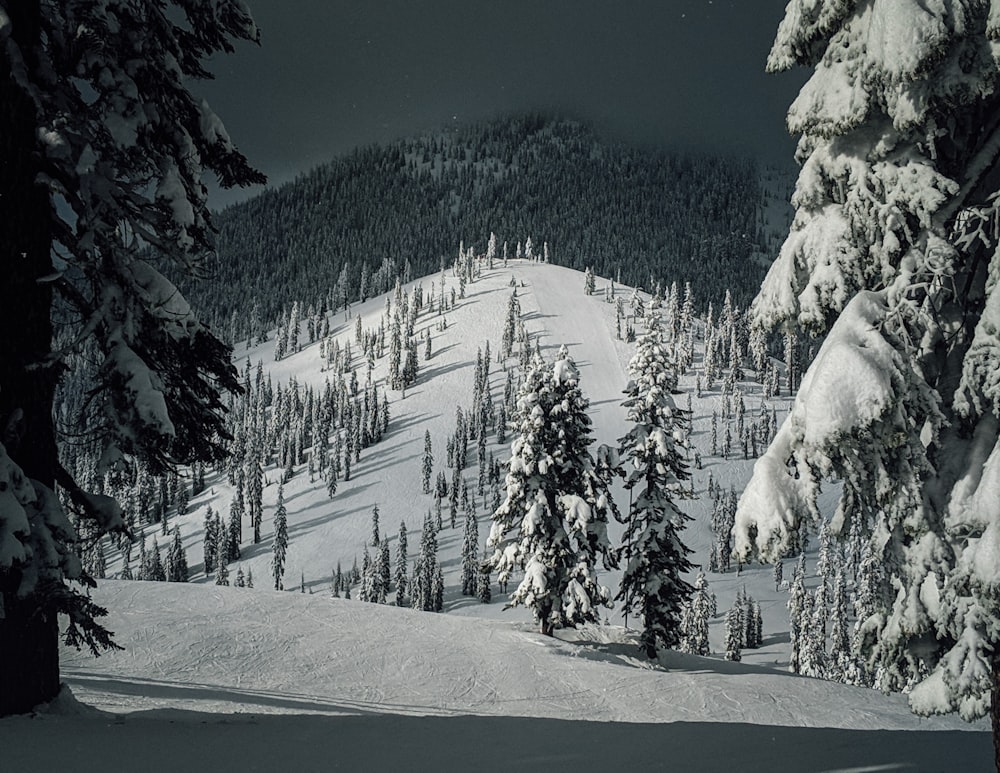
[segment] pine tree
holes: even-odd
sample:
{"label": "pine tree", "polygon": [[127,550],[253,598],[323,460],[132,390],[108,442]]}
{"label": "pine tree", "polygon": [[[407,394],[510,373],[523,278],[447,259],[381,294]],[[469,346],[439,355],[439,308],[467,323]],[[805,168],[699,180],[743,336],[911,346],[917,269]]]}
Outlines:
{"label": "pine tree", "polygon": [[166,581],[166,574],[156,536],[154,534],[152,542],[152,546],[149,552],[149,562],[146,579],[153,581]]}
{"label": "pine tree", "polygon": [[279,484],[274,521],[274,534],[272,546],[272,570],[275,590],[284,590],[283,581],[288,544],[287,517],[283,496],[283,485]]}
{"label": "pine tree", "polygon": [[789,670],[795,673],[801,673],[803,654],[808,633],[809,616],[811,609],[807,592],[804,585],[805,575],[805,557],[803,553],[794,571],[787,605],[789,610],[790,632],[790,655]]}
{"label": "pine tree", "polygon": [[479,536],[477,520],[474,509],[467,509],[461,556],[462,560],[462,595],[475,596],[478,590],[479,561],[478,552]]}
{"label": "pine tree", "polygon": [[358,597],[359,601],[371,603],[375,600],[376,590],[376,579],[370,554],[367,542],[363,546],[363,554],[361,572],[361,580]]}
{"label": "pine tree", "polygon": [[372,529],[372,535],[370,543],[372,547],[378,547],[381,541],[380,528],[380,515],[377,503],[373,508],[371,517]]}
{"label": "pine tree", "polygon": [[694,590],[681,576],[693,568],[687,557],[691,553],[678,534],[690,518],[679,510],[674,499],[686,497],[682,482],[690,478],[676,440],[689,427],[689,414],[676,406],[672,396],[676,389],[677,380],[672,351],[665,345],[657,317],[652,317],[648,332],[639,339],[637,350],[628,367],[630,377],[624,402],[632,428],[620,441],[621,460],[630,468],[624,487],[632,493],[632,503],[619,555],[625,559],[625,566],[617,599],[640,614],[644,623],[640,641],[647,656],[655,659],[657,647],[676,647],[681,639],[680,624],[683,610]]}
{"label": "pine tree", "polygon": [[248,486],[248,514],[252,524],[254,544],[259,544],[261,540],[261,528],[263,512],[263,469],[258,462],[254,461],[249,465]]}
{"label": "pine tree", "polygon": [[425,611],[442,611],[436,606],[435,583],[439,568],[437,554],[438,548],[437,531],[430,513],[428,513],[424,520],[419,553],[413,572],[410,584],[411,590],[411,603],[413,608]]}
{"label": "pine tree", "polygon": [[429,430],[425,430],[424,443],[424,450],[422,460],[422,487],[424,495],[431,493],[430,485],[430,481],[433,470],[433,458],[431,438]]}
{"label": "pine tree", "polygon": [[848,598],[846,581],[842,567],[838,567],[834,577],[830,616],[830,647],[827,674],[829,678],[844,679],[849,670],[849,664],[853,658],[851,650],[850,624],[848,617]]}
{"label": "pine tree", "polygon": [[998,63],[988,52],[996,36],[996,14],[983,3],[967,4],[943,14],[921,3],[893,6],[892,27],[907,30],[905,49],[894,35],[870,37],[868,31],[882,23],[883,5],[796,2],[790,3],[768,62],[773,71],[804,63],[816,71],[789,113],[789,128],[803,136],[798,145],[803,169],[798,185],[795,223],[752,308],[753,323],[766,329],[780,325],[792,333],[795,324],[827,337],[803,379],[795,405],[757,467],[742,504],[735,550],[769,559],[788,550],[805,524],[815,518],[819,472],[845,481],[837,519],[847,527],[855,517],[870,521],[866,531],[879,535],[878,560],[885,569],[885,581],[862,638],[867,657],[878,667],[882,689],[908,688],[911,707],[921,713],[957,711],[968,720],[984,715],[993,705],[996,751],[1000,762],[1000,700],[990,701],[994,683],[1000,682],[1000,633],[985,621],[1000,619],[990,536],[1000,523],[993,486],[1000,467],[1000,368],[996,367],[998,327],[996,149],[994,123]]}
{"label": "pine tree", "polygon": [[710,655],[709,634],[709,621],[713,614],[713,603],[707,580],[703,571],[699,571],[695,583],[693,592],[684,621],[683,631],[684,636],[680,646],[683,651],[699,655]]}
{"label": "pine tree", "polygon": [[814,592],[808,605],[810,612],[809,617],[803,616],[803,645],[800,649],[800,657],[801,673],[810,676],[825,678],[827,674],[828,663],[827,650],[827,624],[830,616],[828,588],[822,581]]}
{"label": "pine tree", "polygon": [[216,577],[215,584],[221,586],[229,586],[228,556],[228,552],[226,544],[227,540],[219,540],[216,558]]}
{"label": "pine tree", "polygon": [[396,588],[396,602],[397,606],[404,606],[407,592],[407,551],[408,547],[407,540],[407,531],[405,522],[401,521],[399,531],[397,545],[397,555],[395,577],[394,581]]}
{"label": "pine tree", "polygon": [[227,535],[226,555],[229,562],[239,560],[241,556],[240,547],[242,528],[242,523],[244,516],[244,504],[242,476],[238,476],[235,494],[231,502],[230,513]]}
{"label": "pine tree", "polygon": [[[10,500],[0,513],[0,608],[0,639],[5,645],[0,664],[0,716],[27,712],[59,691],[59,614],[67,615],[64,643],[98,650],[113,648],[111,634],[98,622],[104,611],[76,586],[88,582],[75,552],[76,534],[54,492],[58,482],[94,538],[124,528],[121,509],[108,495],[86,492],[59,460],[54,410],[57,387],[82,359],[98,358],[85,409],[64,418],[98,442],[101,475],[114,459],[133,458],[158,474],[181,465],[222,459],[226,433],[220,392],[240,389],[227,347],[197,320],[187,303],[154,265],[197,272],[213,249],[204,171],[212,171],[224,187],[264,181],[239,153],[210,107],[187,90],[190,83],[209,74],[204,65],[215,53],[232,50],[234,40],[257,38],[256,28],[242,3],[218,14],[214,4],[199,0],[180,6],[175,3],[44,3],[39,0],[2,0],[3,46],[0,56],[0,109],[0,222],[5,223],[0,252],[4,275],[0,288],[0,321],[8,332],[0,341],[0,426],[5,427],[0,454],[1,482]],[[93,356],[72,359],[64,342],[54,348],[55,319],[59,319],[61,340]]]}
{"label": "pine tree", "polygon": [[492,599],[492,594],[490,574],[488,566],[480,565],[477,575],[477,585],[476,594],[478,599],[481,603],[488,604]]}
{"label": "pine tree", "polygon": [[746,648],[751,649],[759,648],[763,643],[763,624],[761,608],[759,603],[751,597],[747,599],[746,629],[745,644]]}
{"label": "pine tree", "polygon": [[725,620],[725,659],[731,661],[740,661],[744,626],[739,601],[726,613]]}
{"label": "pine tree", "polygon": [[511,356],[516,336],[518,322],[520,318],[521,311],[516,289],[514,289],[509,299],[504,330],[502,335],[501,344],[501,355],[504,360]]}
{"label": "pine tree", "polygon": [[388,594],[391,589],[391,561],[389,543],[387,539],[383,539],[380,544],[377,558],[374,569],[377,576],[377,589],[375,595],[374,602],[383,604],[386,603]]}
{"label": "pine tree", "polygon": [[179,527],[175,525],[172,531],[172,540],[168,550],[167,565],[167,580],[171,582],[187,582],[189,577],[189,572],[186,555],[181,539]]}
{"label": "pine tree", "polygon": [[507,479],[507,498],[494,515],[488,546],[494,551],[488,563],[503,584],[517,567],[524,570],[524,578],[511,597],[511,605],[528,605],[543,634],[551,635],[555,627],[598,620],[597,606],[609,604],[609,591],[597,582],[596,565],[599,555],[608,568],[614,561],[606,533],[607,516],[613,505],[605,481],[598,474],[588,448],[591,441],[590,419],[587,415],[588,402],[579,389],[579,372],[564,347],[555,363],[545,364],[538,356],[519,393],[517,418],[518,435],[512,443]]}
{"label": "pine tree", "polygon": [[218,542],[219,536],[216,531],[216,517],[210,505],[206,507],[204,519],[203,562],[204,572],[207,577],[214,570],[218,548]]}

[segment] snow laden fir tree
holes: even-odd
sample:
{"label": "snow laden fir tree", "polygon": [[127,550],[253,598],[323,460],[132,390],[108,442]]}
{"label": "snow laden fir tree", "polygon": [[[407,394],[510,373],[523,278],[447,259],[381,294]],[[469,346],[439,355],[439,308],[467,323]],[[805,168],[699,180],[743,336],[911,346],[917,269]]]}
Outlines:
{"label": "snow laden fir tree", "polygon": [[680,539],[679,533],[690,518],[678,509],[674,500],[687,497],[682,483],[690,477],[680,452],[690,421],[689,415],[675,405],[673,398],[678,383],[673,354],[664,342],[659,317],[655,315],[647,319],[648,331],[638,339],[637,350],[628,367],[630,377],[624,402],[632,428],[620,441],[621,458],[628,469],[625,486],[632,495],[621,554],[624,559],[624,570],[618,597],[628,608],[638,612],[642,620],[641,643],[648,657],[655,659],[658,647],[676,647],[681,641],[681,622],[685,606],[694,590],[681,576],[693,568],[687,557],[691,552]]}
{"label": "snow laden fir tree", "polygon": [[[789,129],[801,135],[796,156],[802,167],[793,201],[797,216],[780,254],[751,309],[752,323],[760,329],[798,327],[827,337],[801,382],[795,404],[743,493],[735,525],[734,551],[744,561],[753,554],[771,562],[800,544],[800,532],[821,518],[816,499],[823,478],[843,480],[843,493],[830,523],[831,536],[847,536],[853,524],[864,530],[885,576],[872,604],[872,614],[862,622],[859,647],[883,689],[908,689],[912,709],[921,713],[958,711],[967,720],[984,715],[991,707],[991,696],[1000,684],[1000,4],[986,2],[859,2],[791,0],[767,63],[771,71],[806,65],[813,75],[788,111]],[[994,742],[1000,741],[1000,698],[992,695]]]}
{"label": "snow laden fir tree", "polygon": [[592,441],[589,403],[580,390],[578,369],[564,346],[553,363],[545,363],[537,353],[517,397],[517,408],[511,423],[515,434],[507,467],[505,500],[493,515],[493,522],[487,546],[495,551],[487,563],[503,585],[514,571],[523,569],[524,577],[510,597],[510,606],[524,605],[531,609],[543,635],[552,635],[554,628],[599,621],[599,606],[610,606],[610,591],[597,581],[597,560],[602,559],[606,569],[615,564],[607,533],[608,514],[615,510],[606,485],[612,469],[611,451],[602,447],[597,465],[588,449]]}
{"label": "snow laden fir tree", "polygon": [[[109,634],[97,621],[103,611],[70,583],[91,584],[76,555],[76,535],[55,492],[57,486],[92,539],[122,526],[121,509],[108,497],[84,491],[59,461],[54,414],[58,385],[79,351],[98,364],[84,415],[68,417],[73,430],[102,445],[98,474],[138,462],[157,475],[193,461],[219,461],[226,437],[220,391],[240,390],[227,348],[199,322],[184,299],[155,266],[197,272],[213,249],[204,172],[210,169],[224,187],[265,181],[236,149],[216,114],[188,88],[209,75],[203,64],[217,53],[231,51],[236,40],[258,40],[257,28],[240,0],[187,0],[179,2],[0,0],[0,221],[5,226],[0,251],[5,276],[0,284],[0,326],[18,333],[0,336],[0,711],[0,715],[27,711],[58,693],[58,614],[67,616],[66,641],[96,649],[111,646]],[[59,337],[52,321],[58,310]]]}

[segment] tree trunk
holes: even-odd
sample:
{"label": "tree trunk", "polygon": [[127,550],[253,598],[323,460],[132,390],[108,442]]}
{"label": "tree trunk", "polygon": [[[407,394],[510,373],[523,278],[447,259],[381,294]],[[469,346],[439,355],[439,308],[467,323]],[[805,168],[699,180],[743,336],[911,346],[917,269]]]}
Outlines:
{"label": "tree trunk", "polygon": [[53,609],[46,610],[31,597],[17,601],[12,595],[4,593],[4,616],[0,620],[0,716],[30,712],[37,705],[53,699],[59,691],[58,636],[57,616]]}
{"label": "tree trunk", "polygon": [[[43,278],[53,273],[51,256],[52,236],[49,191],[37,182],[41,164],[36,136],[37,119],[35,105],[13,81],[8,58],[0,52],[0,190],[0,224],[4,224],[0,248],[0,264],[5,268],[0,288],[0,439],[9,455],[29,478],[54,488],[57,454],[52,411],[59,371],[49,359],[52,346],[52,289]],[[16,569],[0,573],[0,715],[31,710],[32,706],[51,699],[58,690],[58,623],[51,599],[41,592],[19,599],[20,571]],[[35,68],[34,55],[41,28],[41,12],[38,0],[20,0],[7,4],[13,42],[20,50],[29,72]]]}
{"label": "tree trunk", "polygon": [[991,710],[991,719],[996,771],[1000,773],[1000,647],[994,649],[991,659],[992,683]]}

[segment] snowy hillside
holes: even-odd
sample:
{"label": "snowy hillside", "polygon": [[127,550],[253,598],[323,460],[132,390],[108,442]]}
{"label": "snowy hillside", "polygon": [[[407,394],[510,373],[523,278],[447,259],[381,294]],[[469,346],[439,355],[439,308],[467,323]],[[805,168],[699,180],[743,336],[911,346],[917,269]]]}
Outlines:
{"label": "snowy hillside", "polygon": [[910,714],[903,699],[748,665],[670,653],[654,666],[639,658],[621,628],[590,628],[548,639],[521,625],[463,619],[347,600],[261,590],[110,581],[103,583],[96,599],[111,608],[110,624],[127,650],[98,658],[66,651],[63,672],[77,699],[111,715],[66,700],[39,716],[0,720],[5,769],[102,771],[140,763],[142,770],[554,770],[814,771],[853,770],[973,771],[989,769],[990,734],[954,719],[920,720]]}
{"label": "snowy hillside", "polygon": [[[323,481],[300,466],[283,488],[290,538],[284,587],[298,589],[304,576],[306,591],[329,595],[336,565],[346,571],[361,562],[366,543],[370,549],[373,507],[379,507],[380,527],[395,555],[399,523],[406,523],[411,561],[424,517],[433,507],[435,497],[421,493],[421,462],[425,431],[432,436],[435,476],[440,471],[453,480],[445,459],[445,440],[455,429],[456,407],[470,408],[477,351],[488,345],[498,353],[509,296],[516,289],[525,328],[549,360],[563,344],[580,367],[582,392],[590,399],[596,444],[616,444],[627,428],[622,402],[627,365],[635,346],[616,337],[616,310],[619,299],[628,311],[632,289],[617,285],[609,304],[610,282],[598,279],[595,295],[584,295],[584,273],[554,265],[516,260],[506,269],[486,270],[446,314],[419,314],[415,328],[418,337],[431,333],[432,356],[424,361],[422,344],[417,382],[404,393],[385,389],[388,357],[377,360],[371,377],[382,395],[388,395],[391,419],[386,438],[363,452],[348,481],[342,481],[332,500]],[[714,540],[710,524],[713,502],[707,495],[708,477],[723,490],[741,490],[753,464],[735,449],[726,460],[721,457],[724,428],[721,380],[697,398],[695,382],[702,377],[703,341],[698,340],[703,322],[696,322],[695,365],[680,381],[680,389],[689,394],[694,418],[691,445],[703,456],[703,469],[692,469],[696,499],[684,502],[684,509],[694,517],[684,536],[696,562],[707,569]],[[747,567],[740,573],[707,574],[711,590],[717,594],[719,612],[709,628],[713,652],[723,650],[723,614],[742,587],[760,603],[764,620],[764,647],[743,654],[751,662],[787,664],[787,592],[775,592],[771,568]],[[299,388],[320,389],[334,375],[325,368],[318,341],[276,362],[273,330],[269,341],[248,351],[239,347],[233,358],[242,370],[254,371],[259,363],[276,388],[294,378]],[[503,611],[504,600],[494,587],[493,603],[486,605],[460,594],[462,515],[452,530],[445,502],[444,529],[438,538],[445,577],[445,609],[450,613],[510,620],[529,619],[523,609]],[[224,476],[209,477],[207,491],[190,502],[188,515],[170,518],[170,526],[179,525],[195,582],[215,582],[214,574],[200,573],[206,504],[227,518],[233,493]],[[273,465],[265,471],[263,539],[259,545],[245,544],[249,530],[245,527],[241,560],[228,568],[252,573],[256,587],[273,587],[271,569],[274,509],[281,470]],[[358,316],[364,330],[378,329],[385,316],[385,294],[332,317],[331,335],[342,347],[354,341]],[[759,413],[761,386],[749,378],[741,384],[750,419]],[[504,389],[505,371],[494,363],[491,372],[491,394],[499,400]],[[440,276],[431,276],[402,288],[406,292],[421,284],[425,292],[440,293]],[[711,412],[719,412],[719,454],[710,454]],[[489,509],[479,497],[477,509],[482,544],[489,529]],[[492,436],[488,449],[497,461],[508,458],[510,438],[499,445]],[[787,396],[766,401],[780,422],[787,411]],[[470,445],[471,467],[463,473],[473,490],[476,482],[475,445]],[[363,384],[366,365],[355,344],[353,366]],[[601,575],[602,582],[615,592],[620,575],[615,570]],[[449,269],[444,280],[446,296],[460,284]],[[619,486],[614,492],[621,511],[627,511],[628,496]],[[611,524],[612,542],[620,541],[621,526]],[[620,610],[608,611],[609,620],[623,623]],[[121,562],[109,561],[109,576],[116,576]],[[159,532],[155,524],[145,529],[150,539]]]}
{"label": "snowy hillside", "polygon": [[[284,467],[275,459],[265,468],[261,543],[254,545],[244,521],[240,559],[229,566],[229,574],[253,575],[255,588],[219,587],[201,564],[206,506],[228,517],[234,490],[223,471],[207,474],[206,489],[168,523],[180,533],[192,574],[188,584],[106,580],[95,594],[125,650],[100,657],[64,651],[65,679],[81,702],[128,717],[113,719],[65,700],[39,719],[0,721],[0,744],[13,750],[16,770],[51,769],[64,749],[51,748],[28,764],[44,736],[56,730],[71,743],[107,743],[122,760],[147,757],[197,769],[223,753],[233,769],[275,769],[278,760],[296,759],[295,768],[500,769],[623,769],[661,769],[671,759],[679,770],[987,769],[989,734],[951,718],[929,721],[911,716],[903,697],[789,674],[788,588],[776,588],[772,567],[731,567],[709,572],[716,546],[709,489],[740,492],[752,468],[754,452],[741,450],[736,415],[719,375],[709,378],[705,368],[705,320],[693,321],[693,364],[679,380],[692,408],[691,456],[694,498],[680,504],[694,518],[682,534],[717,597],[717,613],[710,622],[711,659],[669,652],[652,665],[640,656],[619,607],[605,614],[610,625],[560,631],[556,640],[539,636],[525,609],[506,610],[494,578],[490,604],[461,594],[463,514],[452,529],[446,501],[438,555],[444,578],[444,615],[363,602],[330,596],[337,564],[346,572],[372,544],[372,508],[379,507],[381,535],[396,553],[399,524],[406,523],[412,563],[424,518],[434,507],[434,495],[421,493],[425,431],[432,437],[435,473],[454,474],[445,462],[446,439],[455,431],[456,407],[470,408],[478,350],[491,349],[490,395],[500,402],[506,375],[498,358],[510,294],[516,289],[524,328],[548,360],[564,344],[579,367],[597,442],[615,444],[626,428],[621,396],[634,346],[617,336],[619,310],[629,310],[634,291],[598,278],[594,295],[584,295],[584,273],[538,262],[498,263],[466,286],[464,300],[451,269],[400,289],[456,300],[446,311],[418,313],[413,334],[421,341],[417,380],[403,392],[386,387],[389,357],[375,358],[370,380],[389,401],[390,424],[382,440],[366,448],[331,498],[322,476],[303,461],[283,486],[289,537],[284,594],[270,589],[275,506]],[[275,389],[320,390],[336,376],[321,352],[354,350],[349,365],[365,388],[368,364],[356,342],[358,318],[364,331],[375,331],[385,322],[386,295],[330,317],[330,337],[307,345],[303,322],[298,352],[274,361],[275,331],[268,341],[234,356],[251,381],[258,366]],[[723,661],[725,612],[743,592],[759,603],[763,619],[763,646],[744,650],[742,664]],[[745,404],[747,423],[787,414],[787,388],[770,396],[751,371],[734,386]],[[473,493],[482,554],[492,507]],[[510,447],[491,434],[487,452],[503,461]],[[477,466],[474,442],[464,477],[474,492]],[[122,572],[121,553],[108,547],[108,575]],[[144,527],[147,544],[164,539],[157,524]],[[599,579],[615,592],[620,572],[604,571]],[[810,550],[807,584],[815,586],[815,546]],[[625,512],[628,496],[619,486],[614,495]],[[339,715],[288,719],[271,714]],[[723,458],[726,430],[732,433],[732,447]],[[613,524],[610,538],[618,543],[623,527]],[[170,757],[148,754],[161,743]],[[426,358],[423,340],[431,335],[431,356]]]}

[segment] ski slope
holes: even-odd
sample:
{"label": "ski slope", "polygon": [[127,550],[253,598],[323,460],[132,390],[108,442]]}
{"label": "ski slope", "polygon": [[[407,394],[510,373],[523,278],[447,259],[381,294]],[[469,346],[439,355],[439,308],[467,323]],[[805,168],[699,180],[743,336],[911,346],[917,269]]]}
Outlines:
{"label": "ski slope", "polygon": [[622,628],[597,626],[547,639],[523,624],[461,618],[305,594],[224,587],[111,581],[102,583],[95,600],[111,609],[109,622],[126,650],[93,658],[80,652],[64,651],[64,676],[79,704],[69,696],[35,717],[0,720],[0,738],[5,770],[109,770],[125,764],[147,770],[471,770],[802,770],[988,770],[990,737],[984,725],[971,727],[954,718],[920,719],[910,714],[904,699],[744,664],[669,652],[655,664],[638,657],[630,636]]}
{"label": "ski slope", "polygon": [[[499,350],[509,295],[516,289],[525,326],[550,360],[564,344],[579,366],[582,392],[590,399],[595,443],[615,445],[628,428],[621,402],[634,345],[615,338],[615,304],[605,301],[609,280],[598,278],[596,294],[585,296],[583,272],[548,264],[513,259],[505,269],[500,262],[466,287],[466,296],[443,315],[422,313],[415,324],[418,338],[428,329],[432,337],[432,357],[424,361],[422,346],[417,383],[402,393],[385,389],[386,357],[376,362],[372,379],[390,399],[391,424],[384,440],[364,451],[348,482],[342,481],[332,501],[319,477],[311,482],[303,464],[283,489],[290,537],[284,586],[328,595],[336,565],[346,571],[356,562],[360,565],[365,544],[371,539],[371,510],[379,506],[381,527],[395,557],[400,522],[407,524],[411,562],[415,556],[423,517],[433,506],[433,496],[421,494],[421,460],[425,430],[431,433],[435,459],[434,476],[442,469],[451,481],[451,470],[445,466],[445,440],[454,431],[456,406],[470,407],[477,351],[489,341],[494,357]],[[684,506],[695,519],[684,536],[696,562],[706,566],[714,542],[709,523],[712,505],[705,493],[709,473],[720,486],[740,491],[753,464],[735,457],[725,460],[709,455],[709,418],[718,405],[721,385],[694,396],[702,341],[698,341],[694,368],[680,379],[680,388],[691,393],[694,418],[692,444],[704,457],[704,470],[692,469],[697,497]],[[710,589],[718,595],[720,615],[712,622],[710,635],[714,651],[723,650],[723,614],[742,587],[760,603],[764,619],[765,647],[744,654],[752,663],[787,664],[786,593],[774,591],[771,567],[745,567],[742,573],[709,574]],[[233,359],[241,371],[260,363],[274,385],[295,383],[320,389],[330,374],[324,371],[317,341],[275,363],[273,333],[270,341],[247,350],[238,346]],[[492,619],[529,620],[524,609],[503,610],[504,601],[494,586],[494,601],[486,606],[460,594],[462,522],[453,530],[447,526],[438,537],[446,584],[445,607],[448,613]],[[233,492],[223,476],[208,479],[208,490],[191,501],[187,515],[170,518],[170,527],[179,523],[194,582],[215,582],[201,572],[204,512],[207,505],[227,516]],[[272,467],[265,472],[263,540],[258,546],[248,543],[249,528],[245,527],[241,561],[230,565],[230,573],[252,571],[256,587],[274,587],[270,569],[273,513],[281,471]],[[331,330],[342,346],[353,341],[358,316],[365,330],[377,330],[386,309],[385,294],[331,316]],[[759,406],[759,385],[749,379],[741,384],[750,416]],[[506,373],[496,362],[490,371],[493,398],[500,399]],[[408,292],[418,283],[438,297],[442,276],[433,275],[403,286]],[[480,499],[477,510],[482,543],[489,531],[489,513]],[[614,570],[602,573],[601,581],[615,592],[621,574]],[[489,451],[503,461],[509,454],[509,440],[504,444],[490,443]],[[365,366],[356,343],[352,343],[359,380],[364,383]],[[619,485],[612,490],[622,512],[627,512],[628,496]],[[629,302],[633,289],[615,284],[613,298]],[[780,421],[787,412],[788,397],[773,400]],[[444,278],[446,295],[459,284],[449,268]],[[466,477],[473,489],[476,473],[474,447]],[[122,564],[116,557],[109,560],[109,576],[117,576]],[[606,612],[610,622],[624,623],[620,608]],[[613,540],[620,539],[621,527],[613,523],[609,531]],[[146,529],[149,540],[158,532],[154,524]],[[448,326],[438,330],[443,317]]]}
{"label": "ski slope", "polygon": [[[513,261],[471,282],[441,330],[438,313],[419,315],[416,334],[430,329],[434,351],[405,395],[389,390],[392,421],[383,441],[369,448],[331,500],[321,479],[310,480],[304,464],[284,487],[290,538],[284,593],[269,590],[273,512],[280,470],[267,469],[262,543],[251,545],[245,527],[242,559],[229,570],[252,570],[255,589],[219,587],[200,570],[205,506],[227,513],[233,490],[217,475],[184,515],[171,517],[170,525],[179,524],[194,577],[187,585],[103,580],[94,598],[110,610],[108,624],[126,650],[94,657],[64,650],[64,677],[70,689],[47,713],[0,721],[3,770],[102,770],[138,765],[146,770],[333,770],[741,770],[989,770],[990,740],[985,724],[970,726],[952,717],[927,720],[911,716],[904,698],[788,674],[787,591],[775,589],[770,566],[707,574],[720,611],[711,624],[712,658],[667,653],[655,664],[640,658],[619,608],[607,611],[607,624],[541,638],[524,609],[506,610],[496,587],[490,605],[460,595],[462,525],[441,531],[439,556],[446,574],[445,615],[330,598],[330,577],[338,562],[347,571],[371,538],[371,510],[376,504],[394,556],[399,522],[406,522],[413,560],[423,519],[434,500],[420,491],[424,430],[432,434],[436,471],[445,469],[444,439],[455,429],[455,406],[470,406],[477,348],[488,342],[498,352],[508,299],[515,284],[526,326],[549,359],[564,344],[579,365],[582,391],[589,397],[596,443],[614,444],[627,429],[621,399],[633,346],[615,337],[615,304],[605,302],[606,280],[598,279],[596,295],[585,296],[583,273],[547,264]],[[709,454],[710,417],[721,387],[693,395],[701,348],[692,371],[681,378],[680,388],[692,392],[692,444],[701,451],[705,468],[693,471],[696,499],[683,503],[693,520],[683,534],[696,562],[706,566],[713,543],[707,480],[741,490],[754,462]],[[272,341],[234,354],[240,370],[260,363],[273,383],[321,386],[326,378],[317,343],[275,363]],[[765,646],[743,652],[743,663],[722,661],[724,614],[741,588],[761,603]],[[387,300],[380,295],[330,320],[342,345],[353,338],[358,315],[365,329],[377,328]],[[741,383],[750,416],[758,409],[761,388],[750,380]],[[503,391],[504,370],[494,363],[490,383],[495,398]],[[480,539],[488,533],[489,515],[479,501]],[[384,357],[372,372],[381,392],[386,375]],[[788,397],[771,400],[781,421],[787,412]],[[607,570],[601,580],[616,591],[619,574]],[[440,275],[418,281],[438,294]],[[489,450],[505,460],[508,447],[493,443]],[[616,286],[615,295],[628,301],[632,289]],[[623,511],[629,503],[620,487],[615,494]],[[446,292],[458,284],[448,271]],[[354,351],[360,379],[365,369]]]}

